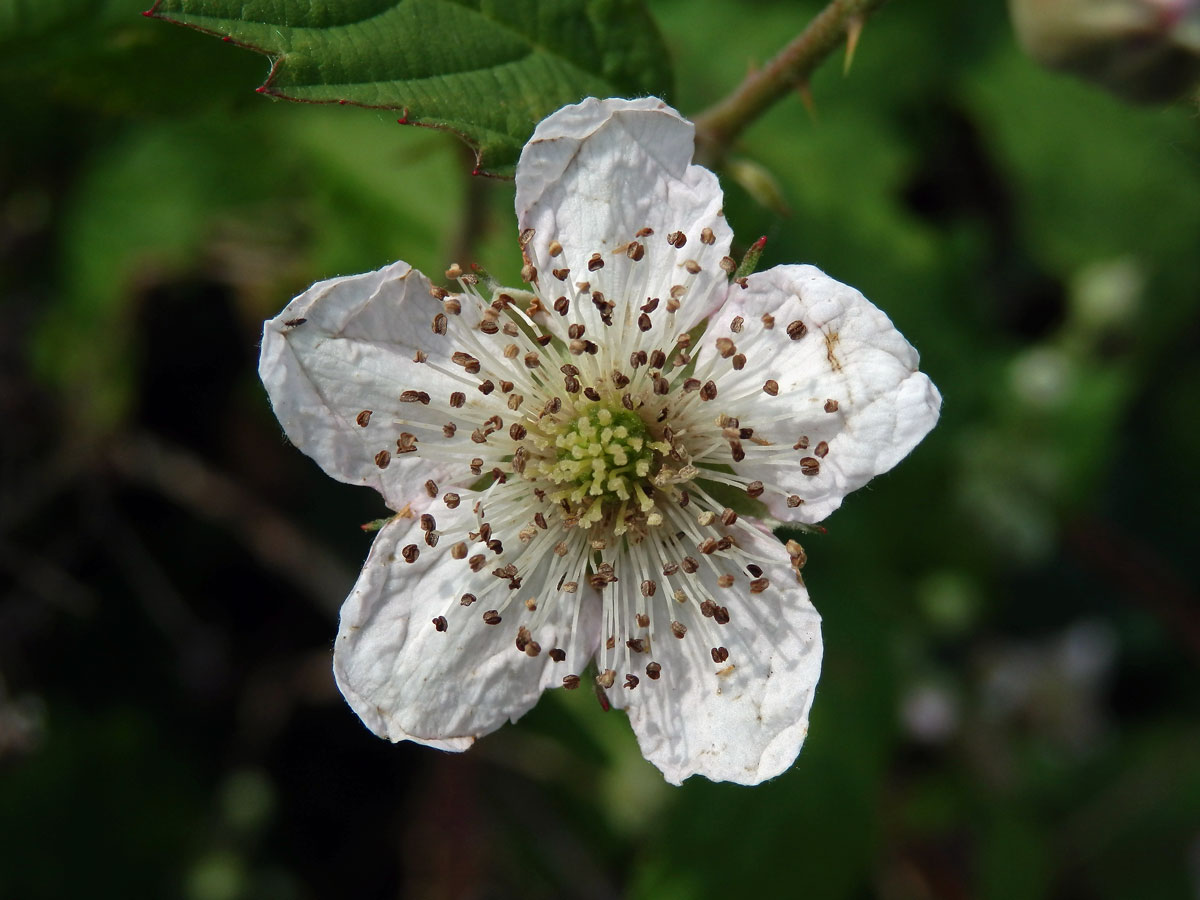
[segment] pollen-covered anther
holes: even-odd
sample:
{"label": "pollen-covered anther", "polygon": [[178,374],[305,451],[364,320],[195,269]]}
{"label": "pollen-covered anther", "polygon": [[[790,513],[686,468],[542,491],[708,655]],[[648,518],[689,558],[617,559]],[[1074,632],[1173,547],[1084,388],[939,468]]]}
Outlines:
{"label": "pollen-covered anther", "polygon": [[615,682],[617,672],[614,669],[608,668],[595,677],[596,684],[605,689],[611,688]]}

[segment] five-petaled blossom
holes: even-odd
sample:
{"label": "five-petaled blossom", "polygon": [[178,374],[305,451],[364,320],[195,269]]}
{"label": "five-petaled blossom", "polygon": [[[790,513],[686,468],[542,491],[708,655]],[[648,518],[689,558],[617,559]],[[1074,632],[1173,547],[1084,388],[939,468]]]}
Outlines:
{"label": "five-petaled blossom", "polygon": [[900,461],[935,424],[941,400],[910,345],[864,296],[809,266],[786,265],[731,281],[730,237],[716,176],[692,162],[693,125],[657,99],[587,101],[558,111],[538,125],[516,168],[516,207],[527,291],[495,288],[454,266],[447,274],[459,290],[447,292],[401,261],[372,273],[318,282],[265,325],[260,372],[287,436],[336,479],[375,487],[396,515],[380,530],[342,614],[333,660],[337,684],[365,725],[381,736],[457,751],[527,711],[547,687],[577,688],[593,660],[598,688],[627,713],[644,754],[674,784],[692,775],[751,784],[779,774],[793,762],[804,740],[822,653],[819,620],[800,577],[803,549],[772,537],[771,525],[818,522],[839,506],[844,496]]}

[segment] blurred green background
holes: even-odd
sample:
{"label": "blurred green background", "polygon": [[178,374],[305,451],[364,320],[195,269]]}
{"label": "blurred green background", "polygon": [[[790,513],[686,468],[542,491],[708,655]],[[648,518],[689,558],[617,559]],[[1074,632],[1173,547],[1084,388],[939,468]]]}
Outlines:
{"label": "blurred green background", "polygon": [[[740,248],[768,236],[764,266],[804,260],[865,291],[913,342],[946,399],[941,424],[908,461],[852,498],[807,545],[807,583],[825,622],[826,662],[806,747],[791,772],[754,790],[694,780],[674,790],[640,756],[626,721],[585,693],[551,692],[528,717],[458,756],[374,739],[338,697],[329,669],[336,612],[371,541],[356,525],[387,513],[377,495],[334,483],[284,440],[254,373],[261,323],[313,280],[375,268],[398,257],[434,274],[451,261],[479,261],[511,284],[518,269],[511,182],[469,177],[471,155],[449,135],[398,126],[388,113],[272,102],[253,93],[268,69],[264,58],[138,15],[138,3],[57,0],[0,21],[0,91],[5,111],[0,170],[0,897],[358,898],[411,897],[1200,898],[1200,608],[1196,570],[1200,453],[1200,136],[1195,106],[1131,108],[1078,81],[1044,72],[1017,50],[1003,4],[895,0],[868,23],[849,78],[834,59],[813,80],[817,120],[794,97],[779,104],[745,134],[722,177]],[[652,0],[678,69],[676,106],[694,114],[721,97],[808,21],[816,3]],[[770,206],[737,184],[774,180]]]}

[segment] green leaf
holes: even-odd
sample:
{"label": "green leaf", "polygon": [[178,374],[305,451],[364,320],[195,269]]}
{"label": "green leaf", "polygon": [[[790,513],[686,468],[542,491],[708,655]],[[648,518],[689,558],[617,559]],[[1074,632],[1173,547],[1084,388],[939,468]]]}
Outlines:
{"label": "green leaf", "polygon": [[348,104],[396,110],[402,122],[454,131],[475,150],[478,167],[498,175],[510,172],[536,123],[558,108],[588,96],[668,95],[671,77],[667,53],[657,29],[641,0],[346,0],[339,2],[292,0],[159,0],[148,15],[203,30],[271,57],[271,71],[258,92],[295,101]]}

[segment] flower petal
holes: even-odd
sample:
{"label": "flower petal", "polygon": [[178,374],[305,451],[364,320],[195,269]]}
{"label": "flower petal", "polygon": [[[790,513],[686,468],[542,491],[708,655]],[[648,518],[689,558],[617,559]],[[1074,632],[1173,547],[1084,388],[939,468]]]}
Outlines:
{"label": "flower petal", "polygon": [[[621,336],[638,334],[639,308],[655,297],[661,304],[648,313],[655,327],[669,337],[691,328],[721,302],[727,289],[727,276],[719,261],[728,254],[732,233],[722,213],[723,195],[714,173],[693,164],[694,126],[657,98],[590,100],[558,110],[539,124],[521,156],[516,173],[516,209],[522,234],[534,229],[524,251],[538,271],[539,291],[552,302],[558,293],[572,301],[565,321],[582,323],[593,336],[605,327],[591,297],[595,290],[620,307],[613,314],[613,329]],[[677,314],[668,315],[666,308],[673,286],[681,306]],[[557,331],[566,328],[552,314],[548,321]]]}
{"label": "flower petal", "polygon": [[[705,588],[728,609],[729,623],[720,626],[711,619],[699,619],[680,640],[669,634],[657,638],[648,655],[662,666],[658,680],[644,680],[633,690],[614,689],[609,692],[614,704],[626,708],[644,756],[674,785],[697,773],[714,781],[755,784],[780,774],[793,763],[807,734],[808,717],[820,671],[822,648],[819,618],[777,538],[759,529],[743,529],[738,538],[742,549],[759,562],[769,586],[760,593],[751,593],[745,581],[732,588],[720,588],[710,570],[702,569]],[[721,663],[713,663],[712,647],[726,647],[729,657]]]}
{"label": "flower petal", "polygon": [[[398,510],[425,494],[419,491],[423,479],[451,479],[449,466],[432,464],[419,453],[398,453],[397,440],[411,424],[403,417],[421,414],[421,403],[400,403],[403,391],[422,391],[442,399],[460,385],[428,365],[413,362],[418,349],[435,356],[450,356],[444,339],[435,345],[429,323],[442,306],[430,293],[429,279],[402,261],[373,272],[319,282],[290,302],[278,316],[265,323],[259,369],[275,412],[289,439],[333,477],[347,483],[369,485],[380,492],[391,509]],[[465,466],[459,466],[457,484],[472,480]]]}
{"label": "flower petal", "polygon": [[[740,477],[761,480],[769,489],[762,497],[775,515],[787,521],[818,522],[840,506],[844,496],[900,462],[937,423],[942,398],[928,377],[918,371],[918,354],[883,313],[854,289],[831,278],[812,266],[788,265],[749,276],[747,289],[734,288],[702,339],[697,371],[715,373],[720,388],[719,411],[738,418],[741,428],[754,428],[753,441],[743,440],[744,460],[732,461],[726,446],[708,462],[731,464]],[[715,342],[728,337],[749,361],[740,371],[720,356]],[[802,499],[800,506],[788,506],[787,495]]]}
{"label": "flower petal", "polygon": [[[372,732],[393,741],[408,740],[442,749],[460,751],[509,720],[514,721],[534,705],[543,689],[561,684],[564,675],[583,669],[599,641],[598,602],[585,602],[579,610],[577,627],[570,631],[577,607],[573,597],[556,603],[545,583],[547,559],[529,571],[525,583],[541,602],[538,618],[519,602],[506,605],[484,597],[487,589],[498,584],[489,567],[473,574],[464,561],[453,559],[445,540],[434,551],[426,548],[416,519],[396,518],[379,532],[355,588],[343,605],[334,656],[334,678],[349,704]],[[438,511],[439,526],[452,534],[466,530],[472,503],[466,499],[457,511]],[[533,659],[515,646],[514,638],[524,623],[542,649]],[[498,605],[502,622],[486,625],[483,614]],[[564,662],[554,662],[549,651],[561,647],[567,654]],[[459,599],[468,592],[481,598],[465,608]],[[420,550],[412,563],[406,562],[405,546]],[[444,616],[444,632],[433,622]]]}

